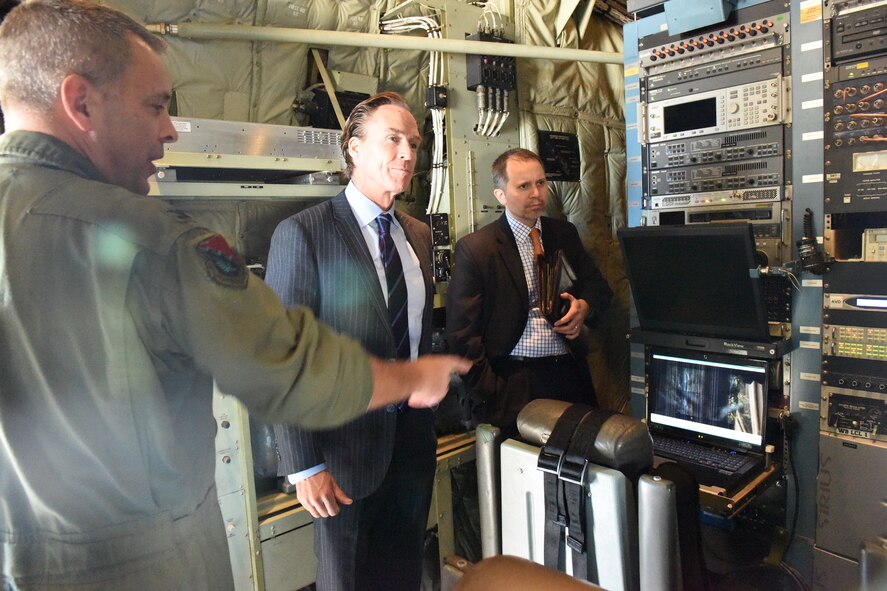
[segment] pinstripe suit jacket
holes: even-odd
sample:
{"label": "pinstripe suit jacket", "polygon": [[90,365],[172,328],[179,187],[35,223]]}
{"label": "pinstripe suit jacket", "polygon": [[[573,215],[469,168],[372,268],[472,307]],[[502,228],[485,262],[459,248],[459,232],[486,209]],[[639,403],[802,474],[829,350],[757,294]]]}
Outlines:
{"label": "pinstripe suit jacket", "polygon": [[[280,223],[273,234],[267,268],[266,281],[288,307],[303,305],[313,310],[320,319],[340,332],[352,336],[373,354],[381,358],[394,358],[396,354],[387,309],[377,273],[360,229],[343,191],[332,199],[304,210]],[[309,431],[290,425],[274,425],[279,457],[278,475],[291,474],[324,463],[345,493],[354,498],[363,498],[378,488],[387,470],[392,453],[397,414],[393,406],[373,412],[335,429],[323,431]],[[430,353],[433,294],[430,229],[426,224],[410,216],[397,212],[396,217],[419,260],[425,284],[426,294],[419,348],[419,355]],[[421,410],[428,424],[429,436],[433,437],[433,411]]]}

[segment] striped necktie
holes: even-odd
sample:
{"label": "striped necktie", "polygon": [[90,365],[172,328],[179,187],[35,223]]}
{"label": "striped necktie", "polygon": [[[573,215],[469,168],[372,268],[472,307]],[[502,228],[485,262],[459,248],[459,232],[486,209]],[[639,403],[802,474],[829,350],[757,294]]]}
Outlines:
{"label": "striped necktie", "polygon": [[376,220],[379,236],[379,245],[385,271],[388,291],[388,303],[389,317],[397,353],[397,358],[407,359],[411,357],[407,308],[407,291],[401,259],[396,248],[390,232],[392,219],[389,213],[379,215]]}

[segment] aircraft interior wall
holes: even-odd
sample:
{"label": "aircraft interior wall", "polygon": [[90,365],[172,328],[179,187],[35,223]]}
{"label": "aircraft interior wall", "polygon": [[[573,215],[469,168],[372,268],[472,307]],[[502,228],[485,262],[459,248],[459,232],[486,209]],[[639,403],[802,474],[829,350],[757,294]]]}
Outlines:
{"label": "aircraft interior wall", "polygon": [[[504,210],[493,197],[489,168],[497,154],[517,146],[543,154],[550,183],[547,215],[571,221],[615,295],[609,309],[589,334],[589,362],[601,407],[645,418],[650,388],[647,372],[652,352],[675,338],[640,332],[619,235],[621,229],[751,222],[759,271],[779,280],[781,313],[769,319],[768,331],[780,344],[764,354],[743,342],[715,337],[700,347],[714,354],[767,359],[769,380],[763,390],[774,470],[739,501],[709,490],[709,507],[701,513],[709,562],[723,589],[761,589],[853,589],[859,587],[867,542],[887,545],[885,406],[887,402],[887,273],[887,138],[887,49],[883,27],[887,13],[882,0],[631,0],[627,2],[408,0],[224,0],[102,0],[143,23],[163,28],[174,89],[173,114],[181,126],[242,125],[242,142],[254,136],[248,125],[306,130],[334,128],[311,139],[330,154],[307,157],[297,179],[247,174],[253,155],[235,141],[210,140],[186,154],[167,146],[171,165],[162,169],[151,191],[225,236],[261,274],[277,222],[339,192],[336,116],[327,96],[334,91],[343,108],[375,90],[393,90],[405,96],[424,136],[412,185],[397,207],[445,229],[434,246],[438,309],[443,307],[454,241],[497,218]],[[267,427],[253,424],[235,400],[218,393],[220,499],[228,522],[237,589],[298,589],[310,584],[313,562],[293,562],[291,552],[311,553],[309,518],[282,495],[262,488],[273,480]],[[517,57],[502,107],[479,113],[466,54],[388,48],[264,40],[209,31],[191,36],[172,33],[174,24],[305,30],[438,37],[461,40],[480,30],[499,41],[538,48],[623,54],[623,63]],[[471,417],[451,407],[438,457],[440,511],[428,521],[439,533],[442,554],[454,544],[452,505],[460,466],[474,461]],[[395,19],[428,19],[440,28],[405,32],[384,28]],[[436,58],[447,98],[428,98]],[[192,163],[227,157],[239,163],[234,173]],[[765,564],[786,576],[785,588],[778,582],[753,569]],[[686,293],[686,307],[697,306],[696,294]],[[436,345],[445,348],[440,325]],[[200,182],[188,183],[192,167]]]}

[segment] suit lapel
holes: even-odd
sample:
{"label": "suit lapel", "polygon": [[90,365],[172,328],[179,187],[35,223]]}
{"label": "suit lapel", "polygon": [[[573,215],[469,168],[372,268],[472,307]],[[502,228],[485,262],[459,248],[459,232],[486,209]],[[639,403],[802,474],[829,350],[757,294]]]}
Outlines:
{"label": "suit lapel", "polygon": [[336,230],[350,253],[352,260],[357,262],[356,268],[361,275],[366,286],[366,293],[370,296],[374,308],[379,315],[381,321],[385,326],[389,326],[388,313],[374,263],[368,251],[366,242],[343,192],[331,200],[331,204]]}
{"label": "suit lapel", "polygon": [[528,307],[528,286],[524,272],[523,265],[517,247],[515,238],[504,213],[499,219],[497,227],[496,236],[500,246],[497,250],[522,299]]}

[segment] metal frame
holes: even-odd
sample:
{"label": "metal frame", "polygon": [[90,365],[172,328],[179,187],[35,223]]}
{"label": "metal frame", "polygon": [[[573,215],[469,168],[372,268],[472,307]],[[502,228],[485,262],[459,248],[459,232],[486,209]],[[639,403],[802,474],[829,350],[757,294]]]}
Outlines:
{"label": "metal frame", "polygon": [[[294,495],[276,492],[258,497],[255,483],[248,411],[239,400],[216,389],[214,393],[213,410],[218,426],[216,441],[216,481],[228,542],[236,591],[261,591],[280,588],[284,581],[288,588],[301,588],[313,582],[316,562],[313,550],[313,520]],[[446,558],[455,555],[455,540],[453,520],[451,469],[476,459],[474,432],[442,436],[438,441],[437,462],[428,528],[437,526],[439,539],[439,564],[444,568]]]}
{"label": "metal frame", "polygon": [[215,387],[213,399],[213,412],[218,424],[216,439],[216,484],[229,545],[236,590],[241,591],[252,589],[257,591],[265,589],[261,547],[259,541],[259,528],[255,485],[253,475],[253,459],[248,416],[245,406],[235,397],[222,393]]}

